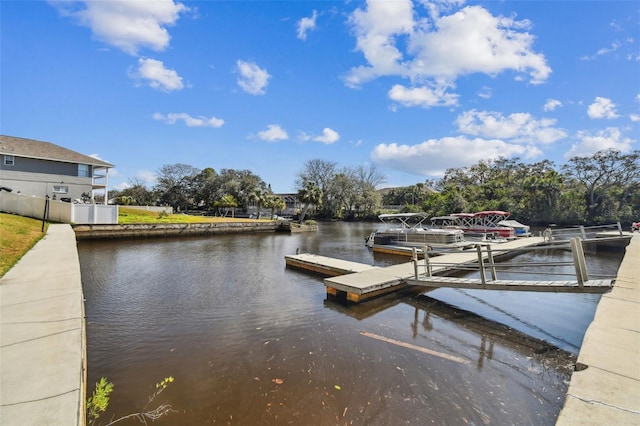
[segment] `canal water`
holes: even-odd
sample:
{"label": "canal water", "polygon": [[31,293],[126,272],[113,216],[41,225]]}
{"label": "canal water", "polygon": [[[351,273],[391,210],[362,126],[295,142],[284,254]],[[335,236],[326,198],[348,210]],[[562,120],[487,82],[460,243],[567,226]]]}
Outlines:
{"label": "canal water", "polygon": [[[318,233],[233,235],[209,237],[111,241],[82,241],[78,245],[86,303],[89,394],[101,376],[115,384],[108,411],[99,419],[102,424],[125,415],[170,404],[172,411],[153,423],[164,425],[196,425],[219,424],[246,425],[345,425],[504,424],[535,425],[553,424],[562,406],[575,357],[600,295],[519,293],[441,289],[421,294],[392,294],[355,306],[327,299],[321,277],[286,268],[283,256],[301,251],[381,266],[409,261],[401,257],[373,254],[364,244],[366,236],[377,227],[372,223],[321,223]],[[615,275],[622,255],[588,255],[589,272]],[[512,261],[568,260],[571,253],[556,251],[521,255]],[[158,382],[171,375],[175,380],[149,403]],[[141,424],[135,418],[118,424]]]}

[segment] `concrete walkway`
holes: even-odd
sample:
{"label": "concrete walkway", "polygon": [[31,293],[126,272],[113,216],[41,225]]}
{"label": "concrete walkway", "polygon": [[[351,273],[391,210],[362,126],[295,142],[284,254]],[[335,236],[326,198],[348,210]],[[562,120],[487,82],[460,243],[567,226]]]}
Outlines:
{"label": "concrete walkway", "polygon": [[84,307],[80,271],[75,235],[70,225],[50,225],[47,235],[18,262],[0,281],[0,422],[3,426],[14,425],[84,425],[85,373],[85,345]]}
{"label": "concrete walkway", "polygon": [[640,425],[640,233],[635,233],[626,251],[625,257],[619,269],[614,288],[610,293],[604,295],[598,305],[595,316],[585,335],[578,358],[578,369],[585,368],[573,373],[564,406],[557,420],[558,426],[575,425]]}

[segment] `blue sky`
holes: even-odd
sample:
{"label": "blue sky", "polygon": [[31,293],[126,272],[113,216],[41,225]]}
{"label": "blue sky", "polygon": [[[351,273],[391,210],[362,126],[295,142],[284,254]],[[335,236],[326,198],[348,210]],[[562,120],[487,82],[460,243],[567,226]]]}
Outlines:
{"label": "blue sky", "polygon": [[343,167],[373,164],[388,177],[384,186],[409,185],[439,177],[447,168],[466,166],[500,156],[532,162],[548,159],[560,165],[574,155],[588,155],[600,149],[614,148],[624,152],[640,148],[640,4],[635,1],[552,1],[482,2],[407,0],[368,1],[158,1],[120,0],[86,1],[0,1],[0,128],[1,134],[49,141],[117,165],[110,173],[110,187],[122,188],[133,178],[153,184],[154,174],[163,164],[184,163],[197,167],[249,169],[271,185],[274,192],[292,192],[297,174],[311,158],[332,161]]}

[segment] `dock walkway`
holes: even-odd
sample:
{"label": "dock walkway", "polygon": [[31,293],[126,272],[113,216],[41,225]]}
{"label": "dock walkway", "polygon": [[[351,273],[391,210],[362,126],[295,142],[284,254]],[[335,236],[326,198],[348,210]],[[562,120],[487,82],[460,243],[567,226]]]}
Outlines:
{"label": "dock walkway", "polygon": [[[312,270],[330,276],[324,280],[328,295],[337,295],[345,292],[348,300],[355,302],[360,302],[379,295],[408,287],[404,280],[414,276],[415,272],[413,261],[406,263],[384,267],[378,267],[351,262],[352,264],[360,266],[351,266],[352,270],[341,274],[336,271],[332,273],[323,272],[323,265],[329,265],[338,260],[326,257],[318,256],[313,260],[318,261],[313,270],[310,266],[302,269]],[[476,251],[462,251],[438,256],[438,264],[446,263],[453,265],[469,264],[478,261],[478,255]],[[539,237],[530,237],[499,244],[499,249],[513,251],[543,243],[545,238]],[[296,266],[294,262],[300,262],[314,255],[294,255],[285,257],[287,265]],[[448,269],[447,265],[432,268],[434,273],[441,273]]]}
{"label": "dock walkway", "polygon": [[[327,294],[334,295],[344,292],[348,300],[355,302],[360,302],[373,297],[408,286],[403,280],[414,276],[415,272],[413,261],[383,268],[369,269],[361,272],[324,279],[324,283],[327,288]],[[478,262],[478,255],[476,251],[462,251],[442,255],[437,258],[439,264],[463,265]],[[532,237],[499,244],[500,250],[516,250],[543,243],[544,239],[540,237]],[[444,266],[433,267],[433,273],[442,273],[450,267]]]}
{"label": "dock walkway", "polygon": [[0,279],[0,424],[21,426],[30,425],[85,425],[84,401],[85,397],[86,347],[83,294],[75,234],[69,225],[51,224],[47,233],[23,258]]}
{"label": "dock walkway", "polygon": [[576,371],[573,373],[565,402],[556,424],[560,426],[585,425],[640,425],[640,312],[640,233],[635,232],[628,246],[612,291],[602,296],[597,308],[594,319],[586,331],[577,361]]}
{"label": "dock walkway", "polygon": [[427,288],[442,288],[440,287],[471,289],[490,290],[513,291],[552,292],[557,293],[561,292],[568,293],[604,293],[610,291],[613,285],[611,280],[593,280],[587,281],[580,285],[577,281],[563,280],[559,281],[545,280],[485,280],[484,283],[481,279],[461,278],[433,276],[427,278],[411,279],[406,280],[408,284],[421,286]]}

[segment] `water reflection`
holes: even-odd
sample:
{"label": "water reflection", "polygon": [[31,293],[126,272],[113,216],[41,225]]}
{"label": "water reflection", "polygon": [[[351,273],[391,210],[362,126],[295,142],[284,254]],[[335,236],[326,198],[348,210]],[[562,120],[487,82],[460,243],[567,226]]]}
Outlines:
{"label": "water reflection", "polygon": [[[436,290],[425,294],[390,295],[359,305],[348,306],[328,300],[320,278],[285,268],[284,255],[302,251],[378,265],[405,262],[406,258],[374,256],[364,245],[364,239],[377,224],[322,224],[319,233],[286,235],[274,234],[136,241],[79,242],[79,247],[87,313],[89,384],[106,375],[116,386],[106,419],[140,410],[157,382],[169,375],[176,378],[158,402],[171,404],[177,412],[156,423],[190,425],[213,424],[267,425],[274,424],[455,424],[469,423],[552,424],[562,405],[573,355],[557,348],[548,335],[529,337],[528,322],[561,340],[579,341],[571,335],[583,325],[576,317],[584,312],[592,318],[597,300],[533,300],[531,295],[496,296]],[[470,361],[468,366],[412,349],[369,338],[362,331]],[[576,304],[583,304],[568,329],[562,325],[565,313]]]}

